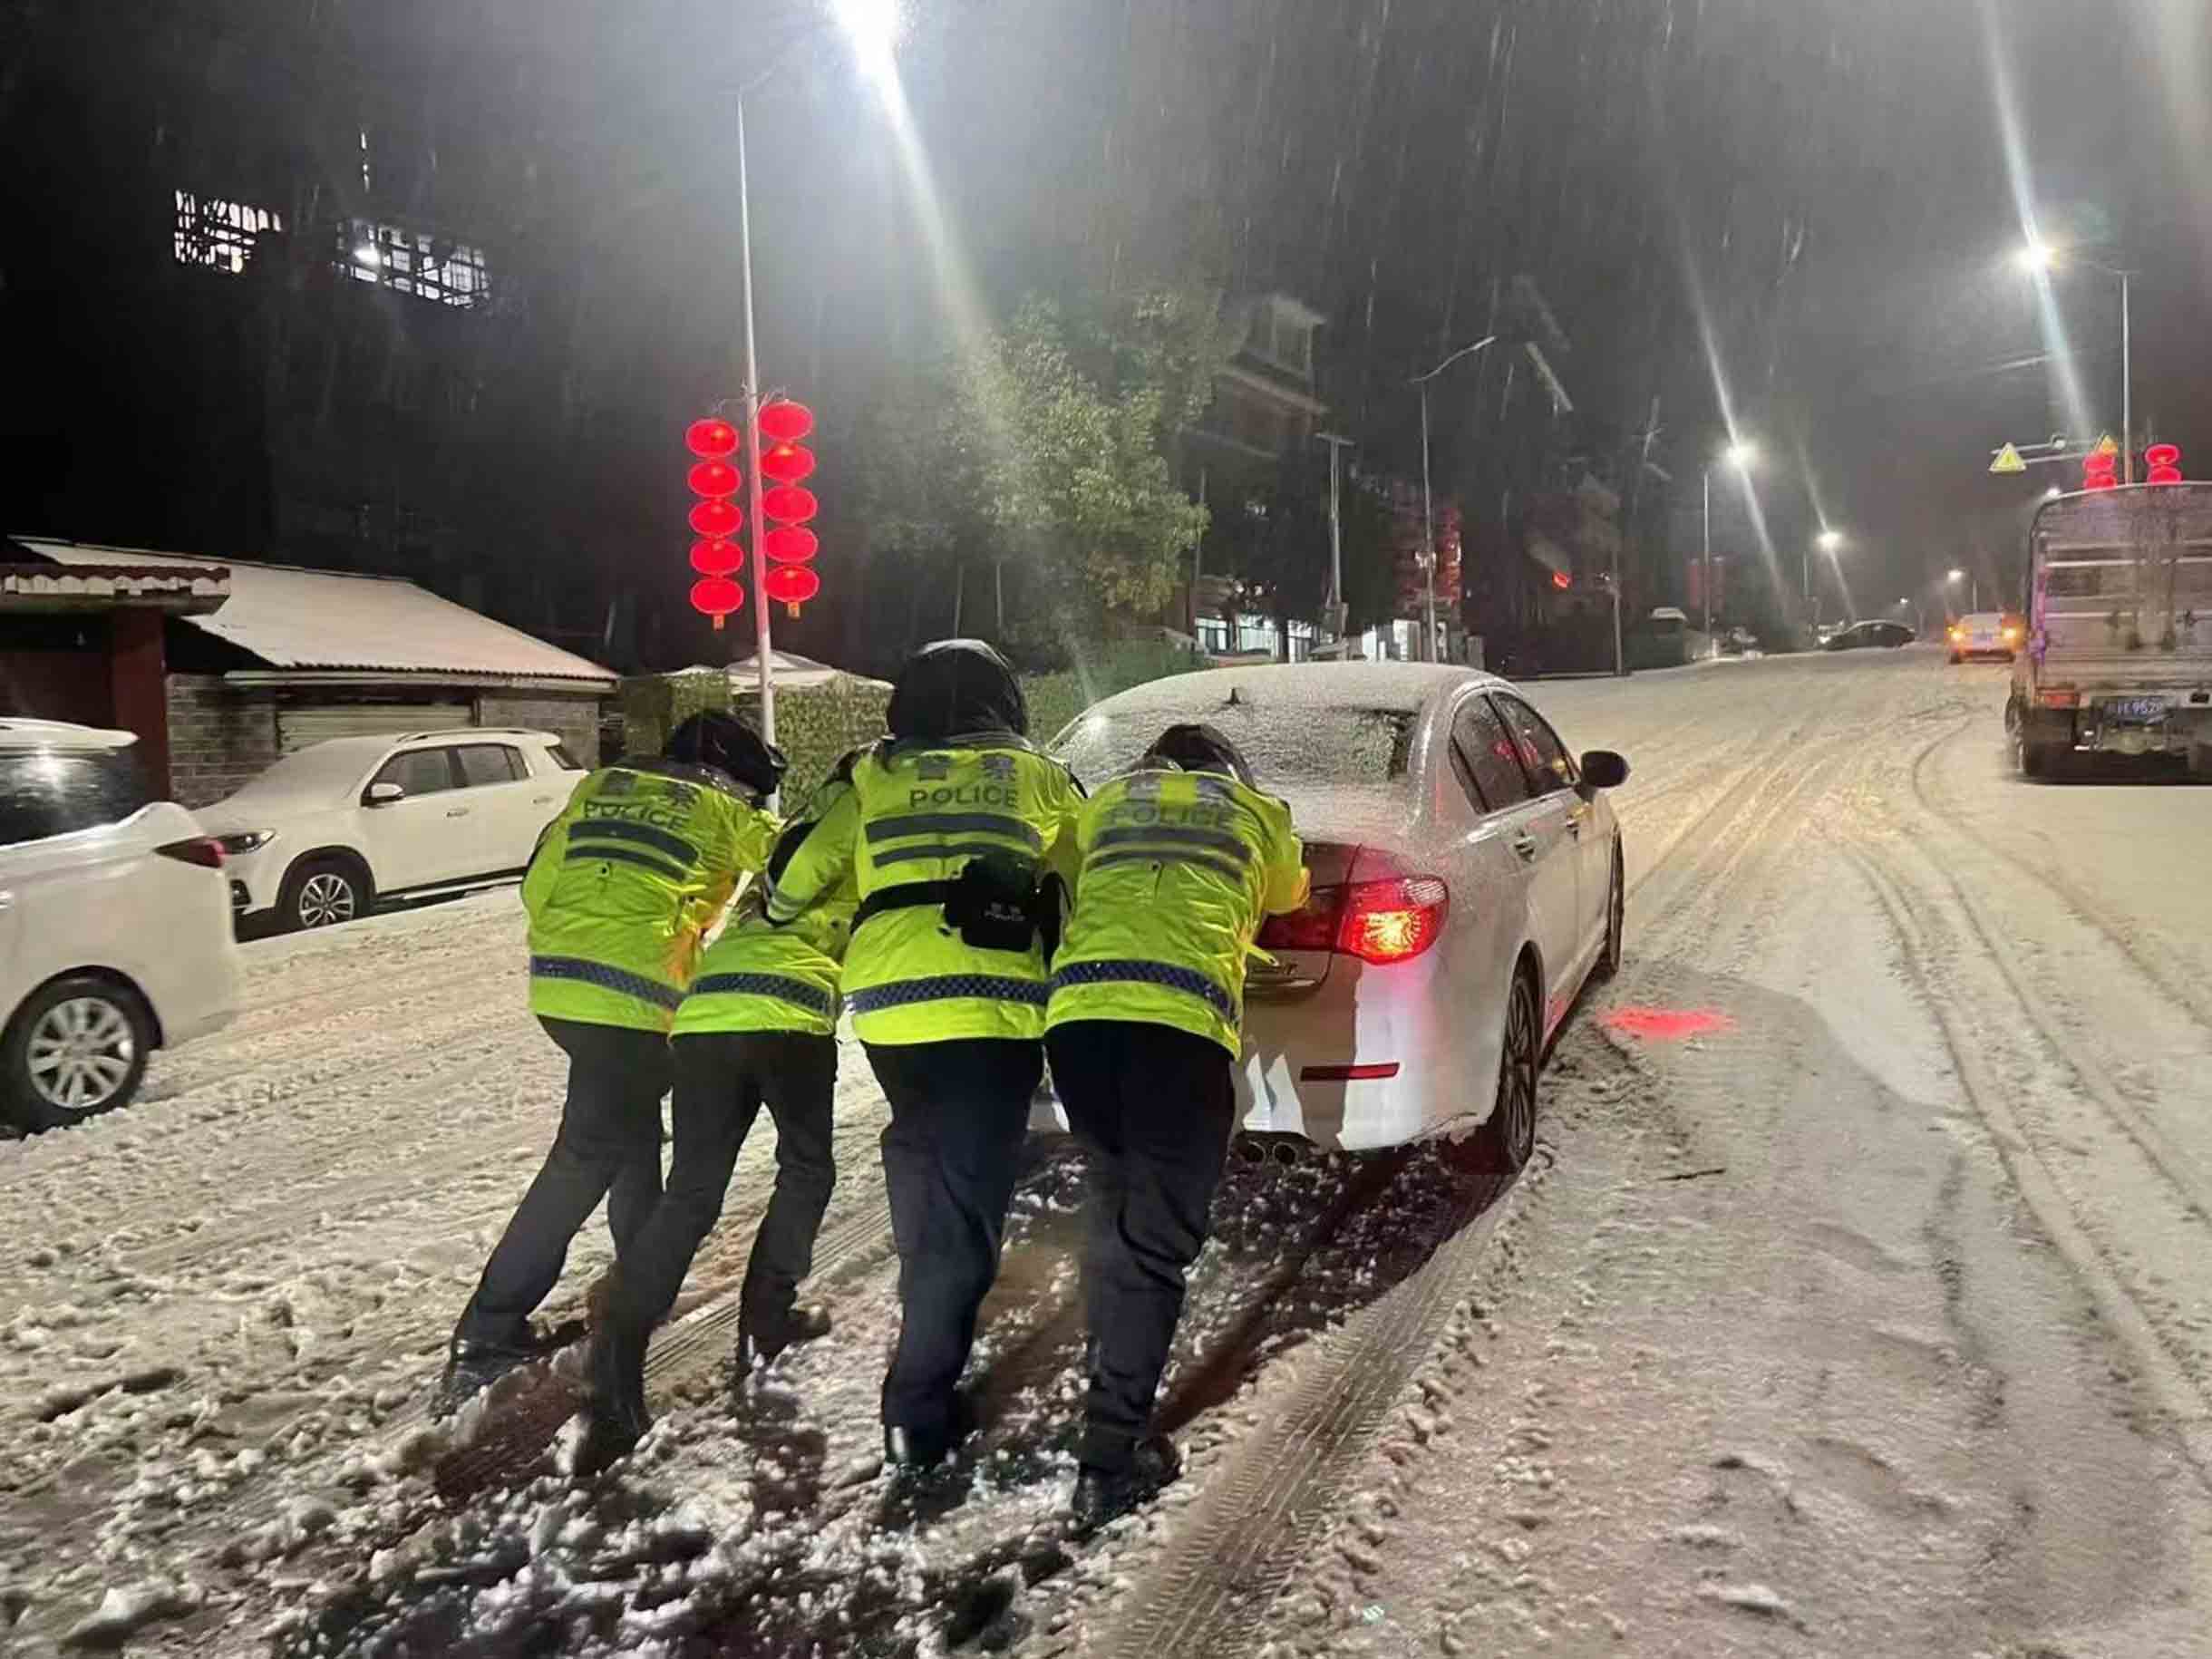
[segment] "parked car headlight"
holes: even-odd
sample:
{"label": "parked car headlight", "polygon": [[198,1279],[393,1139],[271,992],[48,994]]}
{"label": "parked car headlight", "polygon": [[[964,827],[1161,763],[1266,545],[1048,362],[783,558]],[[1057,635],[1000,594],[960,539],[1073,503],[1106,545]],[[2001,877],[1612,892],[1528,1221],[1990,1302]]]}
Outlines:
{"label": "parked car headlight", "polygon": [[234,856],[256,850],[270,842],[276,834],[276,830],[265,829],[221,835],[216,838],[226,854]]}

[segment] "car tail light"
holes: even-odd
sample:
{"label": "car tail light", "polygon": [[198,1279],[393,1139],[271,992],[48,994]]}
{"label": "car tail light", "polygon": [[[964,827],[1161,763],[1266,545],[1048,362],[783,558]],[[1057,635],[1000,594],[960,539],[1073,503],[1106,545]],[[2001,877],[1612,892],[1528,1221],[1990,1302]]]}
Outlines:
{"label": "car tail light", "polygon": [[1441,935],[1448,911],[1449,886],[1439,877],[1423,875],[1326,886],[1314,889],[1305,907],[1295,913],[1268,918],[1256,941],[1263,950],[1324,952],[1352,956],[1373,964],[1387,965],[1412,958],[1428,950]]}
{"label": "car tail light", "polygon": [[2079,707],[2080,694],[2077,689],[2044,689],[2038,693],[2037,701],[2040,706],[2057,709],[2071,709]]}
{"label": "car tail light", "polygon": [[1327,952],[1334,949],[1344,890],[1342,886],[1333,885],[1314,888],[1305,906],[1295,912],[1266,918],[1257,936],[1257,945],[1266,951]]}
{"label": "car tail light", "polygon": [[1433,876],[1417,876],[1350,884],[1347,888],[1334,949],[1373,964],[1390,964],[1418,956],[1432,946],[1442,931],[1450,893],[1444,881]]}
{"label": "car tail light", "polygon": [[181,861],[214,869],[221,869],[224,860],[224,849],[219,840],[212,837],[196,837],[160,845],[154,849],[161,855]]}

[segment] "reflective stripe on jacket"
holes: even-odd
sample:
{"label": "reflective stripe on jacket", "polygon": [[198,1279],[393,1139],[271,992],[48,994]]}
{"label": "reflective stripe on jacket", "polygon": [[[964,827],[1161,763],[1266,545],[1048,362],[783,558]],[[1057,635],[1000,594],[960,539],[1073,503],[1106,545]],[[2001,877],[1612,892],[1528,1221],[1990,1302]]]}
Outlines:
{"label": "reflective stripe on jacket", "polygon": [[1238,1053],[1247,956],[1264,916],[1296,910],[1305,900],[1309,882],[1287,805],[1225,776],[1167,769],[1135,771],[1108,784],[1083,808],[1077,834],[1082,860],[1072,915],[1054,965],[1047,1027],[1082,1019],[1161,1024],[1209,1038]]}
{"label": "reflective stripe on jacket", "polygon": [[522,899],[529,919],[530,1009],[542,1016],[635,1029],[666,1031],[694,975],[702,934],[728,901],[739,874],[762,868],[772,843],[776,820],[742,797],[734,782],[714,770],[655,761],[600,769],[580,781],[568,806],[541,837],[523,882]]}
{"label": "reflective stripe on jacket", "polygon": [[767,888],[799,855],[839,801],[852,791],[849,781],[840,774],[826,782],[779,836],[762,878],[742,895],[722,933],[706,949],[696,977],[674,1020],[674,1034],[765,1031],[781,1031],[826,1035],[834,1033],[839,1009],[839,976],[858,898],[850,874],[786,924],[777,925],[764,913]]}
{"label": "reflective stripe on jacket", "polygon": [[[910,884],[949,881],[972,859],[993,854],[1068,878],[1081,791],[1066,769],[1009,733],[956,737],[933,748],[887,743],[854,762],[851,791],[833,806],[769,890],[768,915],[779,923],[798,916],[849,871],[859,903]],[[845,958],[843,989],[858,1036],[868,1043],[898,1044],[969,1038],[1034,1039],[1042,1035],[1049,987],[1039,944],[1015,952],[975,947],[945,925],[939,904],[884,909],[854,930]]]}

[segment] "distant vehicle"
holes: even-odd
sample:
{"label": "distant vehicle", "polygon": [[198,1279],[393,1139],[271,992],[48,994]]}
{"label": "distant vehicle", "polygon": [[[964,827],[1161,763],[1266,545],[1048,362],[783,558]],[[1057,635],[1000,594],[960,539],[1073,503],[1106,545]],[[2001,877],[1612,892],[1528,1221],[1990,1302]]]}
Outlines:
{"label": "distant vehicle", "polygon": [[583,769],[550,732],[461,727],[424,732],[335,738],[299,750],[201,815],[229,857],[231,901],[242,925],[273,919],[286,929],[320,928],[365,916],[381,902],[457,893],[519,878],[542,829],[565,805]]}
{"label": "distant vehicle", "polygon": [[2069,753],[2096,752],[2186,758],[2197,776],[2212,776],[2212,482],[2119,487],[2063,496],[2043,503],[2031,524],[2026,649],[2016,658],[2006,718],[2020,771],[2029,777],[2047,777]]}
{"label": "distant vehicle", "polygon": [[1657,606],[1647,617],[1635,625],[1625,645],[1632,667],[1654,668],[1679,666],[1690,661],[1693,641],[1703,637],[1693,634],[1687,615],[1677,606]]}
{"label": "distant vehicle", "polygon": [[1916,637],[1915,630],[1900,623],[1881,619],[1868,619],[1852,624],[1838,631],[1823,646],[1825,650],[1837,651],[1873,647],[1896,648],[1910,643]]}
{"label": "distant vehicle", "polygon": [[1848,625],[1838,622],[1817,625],[1813,631],[1815,643],[1823,647]]}
{"label": "distant vehicle", "polygon": [[2024,626],[2018,616],[1998,612],[1978,612],[1964,616],[1948,627],[1949,662],[1954,665],[1973,658],[2001,657],[2009,663],[2013,660],[2024,638]]}
{"label": "distant vehicle", "polygon": [[218,845],[181,806],[149,800],[130,732],[44,721],[0,720],[0,1004],[7,1017],[0,1044],[0,1114],[27,1132],[63,1127],[128,1103],[140,1086],[151,1052],[211,1032],[235,1016],[239,998],[239,970]]}
{"label": "distant vehicle", "polygon": [[1156,681],[1100,702],[1060,735],[1053,749],[1089,782],[1123,772],[1169,723],[1209,722],[1241,746],[1261,788],[1290,800],[1315,888],[1306,909],[1267,922],[1257,943],[1274,960],[1254,967],[1247,986],[1247,1047],[1238,1083],[1242,1127],[1346,1150],[1392,1146],[1460,1125],[1474,1129],[1477,1156],[1489,1168],[1518,1169],[1533,1147],[1538,1071],[1548,1043],[1586,980],[1609,976],[1621,962],[1625,889],[1619,826],[1604,793],[1628,775],[1619,754],[1592,750],[1577,760],[1522,691],[1492,675],[1441,665],[1379,664],[1218,669]]}

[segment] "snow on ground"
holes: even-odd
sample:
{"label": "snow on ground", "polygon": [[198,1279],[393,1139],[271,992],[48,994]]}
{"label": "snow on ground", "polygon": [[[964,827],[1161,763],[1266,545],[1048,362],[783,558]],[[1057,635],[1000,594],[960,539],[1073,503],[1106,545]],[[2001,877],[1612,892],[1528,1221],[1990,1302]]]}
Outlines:
{"label": "snow on ground", "polygon": [[[141,1105],[77,1130],[0,1148],[0,1632],[32,1654],[67,1641],[169,1653],[1517,1653],[2120,1655],[2202,1653],[2211,1575],[2212,1114],[2206,1110],[2208,791],[2107,781],[2042,789],[2011,781],[2000,750],[2003,674],[1915,652],[1780,659],[1533,689],[1571,743],[1626,752],[1629,968],[1583,1008],[1551,1059],[1538,1161],[1502,1195],[1438,1152],[1233,1169],[1198,1271],[1164,1409],[1190,1467],[1163,1502],[1084,1546],[1062,1536],[1080,1349],[1081,1162],[1064,1143],[1039,1142],[972,1375],[985,1430],[953,1472],[911,1491],[878,1471],[875,1394],[897,1291],[873,1143],[883,1112],[857,1050],[845,1053],[839,1188],[817,1264],[838,1330],[736,1392],[725,1376],[734,1290],[773,1147],[764,1122],[649,1375],[659,1426],[627,1466],[578,1485],[548,1457],[497,1469],[506,1402],[463,1446],[422,1421],[448,1327],[556,1120],[560,1060],[522,1010],[520,924],[509,893],[250,949],[250,1010],[228,1033],[158,1060]],[[606,1256],[597,1226],[579,1240],[551,1316],[573,1311]]]}

